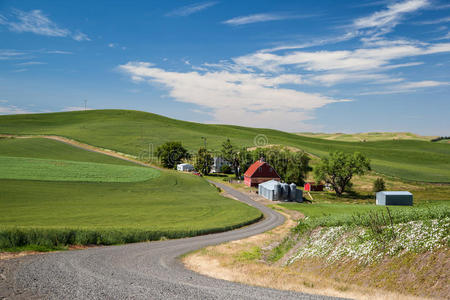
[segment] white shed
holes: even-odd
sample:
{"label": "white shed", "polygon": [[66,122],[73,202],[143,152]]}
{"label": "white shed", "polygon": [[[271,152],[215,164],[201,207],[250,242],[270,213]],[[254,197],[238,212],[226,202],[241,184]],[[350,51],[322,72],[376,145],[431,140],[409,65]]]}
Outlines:
{"label": "white shed", "polygon": [[376,193],[376,204],[379,205],[403,205],[412,206],[413,204],[413,196],[410,192],[406,191],[381,191]]}
{"label": "white shed", "polygon": [[181,163],[183,164],[178,164],[177,166],[177,170],[179,171],[190,172],[194,171],[194,166],[190,164],[186,163]]}
{"label": "white shed", "polygon": [[221,172],[221,169],[223,165],[227,165],[230,166],[230,163],[221,157],[214,157],[213,160],[213,165],[211,171],[213,173],[217,173]]}

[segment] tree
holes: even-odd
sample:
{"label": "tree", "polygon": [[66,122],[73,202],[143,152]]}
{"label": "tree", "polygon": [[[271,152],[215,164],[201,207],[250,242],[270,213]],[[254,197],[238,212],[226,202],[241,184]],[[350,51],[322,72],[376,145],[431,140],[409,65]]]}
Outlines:
{"label": "tree", "polygon": [[373,190],[375,193],[378,192],[385,190],[385,182],[382,177],[378,177],[373,183]]}
{"label": "tree", "polygon": [[285,182],[293,182],[298,185],[303,186],[305,182],[306,175],[313,169],[309,165],[311,158],[303,151],[299,152],[290,154],[290,156],[285,177]]}
{"label": "tree", "polygon": [[239,155],[235,148],[232,144],[229,138],[222,145],[221,154],[223,159],[230,163],[232,169],[237,179],[239,176],[240,170],[239,165],[240,167],[239,160]]}
{"label": "tree", "polygon": [[314,174],[317,181],[324,181],[332,186],[335,191],[337,196],[341,196],[347,188],[351,186],[351,180],[354,175],[363,175],[366,171],[370,170],[370,161],[363,154],[356,152],[352,154],[348,153],[344,153],[340,151],[332,152],[329,157],[322,158],[318,165],[314,170]]}
{"label": "tree", "polygon": [[188,159],[190,156],[187,150],[182,146],[181,142],[166,142],[158,147],[156,150],[156,155],[160,160],[162,165],[167,168],[173,169],[184,159]]}
{"label": "tree", "polygon": [[198,150],[198,152],[195,161],[195,167],[201,174],[206,175],[210,173],[212,165],[215,163],[211,154],[206,148],[202,147]]}
{"label": "tree", "polygon": [[308,172],[313,169],[309,166],[310,158],[304,151],[294,152],[285,147],[274,146],[276,147],[264,148],[258,148],[252,151],[251,154],[253,161],[263,157],[267,163],[269,163],[276,171],[283,181],[296,183],[298,185],[303,185]]}
{"label": "tree", "polygon": [[221,173],[228,174],[232,174],[232,170],[230,166],[226,164],[225,164],[221,166]]}

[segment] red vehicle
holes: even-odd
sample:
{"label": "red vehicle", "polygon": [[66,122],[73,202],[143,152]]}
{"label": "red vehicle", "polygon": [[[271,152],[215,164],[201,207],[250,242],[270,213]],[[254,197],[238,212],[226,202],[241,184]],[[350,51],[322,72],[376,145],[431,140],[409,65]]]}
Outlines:
{"label": "red vehicle", "polygon": [[202,174],[198,172],[194,172],[191,174],[202,177]]}
{"label": "red vehicle", "polygon": [[306,182],[304,186],[304,191],[323,191],[324,187],[325,186],[321,184],[317,184],[314,182]]}

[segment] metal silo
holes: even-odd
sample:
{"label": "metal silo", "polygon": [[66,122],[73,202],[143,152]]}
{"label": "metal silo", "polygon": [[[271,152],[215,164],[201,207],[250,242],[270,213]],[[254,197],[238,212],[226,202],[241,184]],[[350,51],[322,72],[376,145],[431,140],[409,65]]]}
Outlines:
{"label": "metal silo", "polygon": [[280,200],[288,201],[289,199],[289,185],[286,183],[282,183],[281,185],[282,195]]}
{"label": "metal silo", "polygon": [[289,201],[295,201],[297,196],[297,192],[296,185],[295,183],[291,183],[289,187],[290,187],[290,190]]}

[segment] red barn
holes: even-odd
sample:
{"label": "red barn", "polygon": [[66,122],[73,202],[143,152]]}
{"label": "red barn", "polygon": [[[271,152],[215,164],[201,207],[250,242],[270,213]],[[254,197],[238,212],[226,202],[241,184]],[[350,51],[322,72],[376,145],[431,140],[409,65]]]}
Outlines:
{"label": "red barn", "polygon": [[248,186],[258,186],[260,183],[272,180],[280,181],[280,177],[272,166],[262,160],[262,159],[252,164],[244,174],[244,183]]}
{"label": "red barn", "polygon": [[324,186],[321,184],[316,184],[313,182],[306,182],[304,186],[304,191],[323,191]]}

